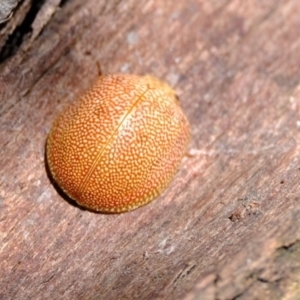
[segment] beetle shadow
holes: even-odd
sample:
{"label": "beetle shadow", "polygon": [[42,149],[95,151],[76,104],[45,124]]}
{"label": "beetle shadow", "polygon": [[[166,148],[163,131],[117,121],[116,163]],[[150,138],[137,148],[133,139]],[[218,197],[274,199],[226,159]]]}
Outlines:
{"label": "beetle shadow", "polygon": [[99,213],[99,212],[91,210],[80,205],[74,200],[65,193],[60,187],[54,179],[51,173],[47,157],[47,144],[48,138],[45,143],[44,151],[44,155],[45,169],[47,176],[50,182],[60,197],[62,198],[71,205],[83,211],[89,211],[95,213]]}
{"label": "beetle shadow", "polygon": [[59,195],[60,196],[71,205],[82,210],[86,210],[85,208],[79,205],[76,201],[71,198],[61,189],[52,176],[48,162],[47,157],[46,150],[44,153],[45,168],[47,176],[50,182],[56,191]]}
{"label": "beetle shadow", "polygon": [[[130,212],[131,211],[111,212],[99,211],[88,208],[79,204],[65,193],[62,189],[57,183],[54,179],[51,173],[47,157],[47,139],[45,143],[44,150],[44,154],[45,170],[48,178],[50,182],[54,188],[61,198],[62,198],[71,205],[83,211],[87,211],[95,214],[108,215],[119,215]],[[133,211],[136,209],[132,210]]]}
{"label": "beetle shadow", "polygon": [[54,188],[61,198],[62,198],[71,205],[83,211],[86,211],[97,214],[112,215],[126,213],[124,212],[103,212],[90,209],[79,204],[65,193],[57,183],[54,179],[51,173],[50,168],[48,163],[46,147],[47,147],[47,139],[45,145],[44,150],[44,154],[45,170],[48,178],[50,182]]}

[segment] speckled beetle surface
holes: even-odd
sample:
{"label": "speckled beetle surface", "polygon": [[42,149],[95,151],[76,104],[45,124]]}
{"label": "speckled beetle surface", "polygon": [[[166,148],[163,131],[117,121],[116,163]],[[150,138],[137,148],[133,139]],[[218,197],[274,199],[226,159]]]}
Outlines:
{"label": "speckled beetle surface", "polygon": [[55,121],[48,136],[46,149],[47,159],[50,171],[54,179],[67,195],[83,206],[95,211],[108,212],[122,212],[134,209],[149,202],[161,193],[168,185],[176,172],[185,153],[189,138],[189,124],[180,106],[174,91],[169,85],[151,76],[142,76],[118,74],[101,76],[96,82],[94,86],[68,107],[63,112]]}

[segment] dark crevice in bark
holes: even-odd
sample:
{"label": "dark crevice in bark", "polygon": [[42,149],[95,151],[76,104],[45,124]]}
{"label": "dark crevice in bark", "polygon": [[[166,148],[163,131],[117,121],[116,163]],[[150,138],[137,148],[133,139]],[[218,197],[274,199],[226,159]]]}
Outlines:
{"label": "dark crevice in bark", "polygon": [[68,0],[62,0],[60,3],[59,7],[62,7],[70,1]]}
{"label": "dark crevice in bark", "polygon": [[22,23],[18,26],[16,28],[13,33],[9,36],[5,44],[0,51],[0,63],[1,63],[13,55],[14,55],[21,45],[23,41],[26,37],[32,30],[31,26],[39,10],[46,0],[33,0],[30,9]]}

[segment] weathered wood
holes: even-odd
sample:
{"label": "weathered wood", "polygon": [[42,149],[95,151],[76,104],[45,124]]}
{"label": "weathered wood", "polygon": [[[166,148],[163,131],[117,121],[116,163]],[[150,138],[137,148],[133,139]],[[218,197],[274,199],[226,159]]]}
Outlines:
{"label": "weathered wood", "polygon": [[[300,198],[299,194],[300,164],[299,154],[300,124],[300,20],[299,16],[300,2],[296,0],[237,0],[137,1],[71,0],[62,2],[42,31],[33,38],[28,34],[19,50],[0,65],[0,299],[252,299],[296,299],[300,293]],[[98,75],[98,63],[104,73],[126,72],[142,74],[150,73],[170,82],[178,92],[182,106],[191,123],[192,133],[190,149],[176,177],[166,192],[150,204],[132,212],[118,215],[98,214],[83,210],[64,198],[53,186],[45,170],[44,153],[46,136],[55,117],[64,107],[90,86]]]}

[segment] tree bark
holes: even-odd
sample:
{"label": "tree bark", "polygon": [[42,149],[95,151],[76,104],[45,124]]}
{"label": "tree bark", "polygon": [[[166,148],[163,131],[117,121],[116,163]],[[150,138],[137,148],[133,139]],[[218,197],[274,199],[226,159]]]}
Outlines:
{"label": "tree bark", "polygon": [[[300,161],[299,157],[300,123],[300,2],[296,0],[224,0],[216,1],[194,0],[181,1],[161,0],[112,0],[24,1],[20,2],[0,29],[0,294],[0,299],[229,299],[300,299]],[[178,173],[169,188],[150,204],[128,213],[112,215],[95,213],[81,209],[56,189],[45,168],[45,141],[53,120],[70,103],[83,93],[99,76],[99,64],[103,73],[121,72],[153,75],[169,82],[178,93],[181,104],[190,121],[192,131],[190,147]]]}

